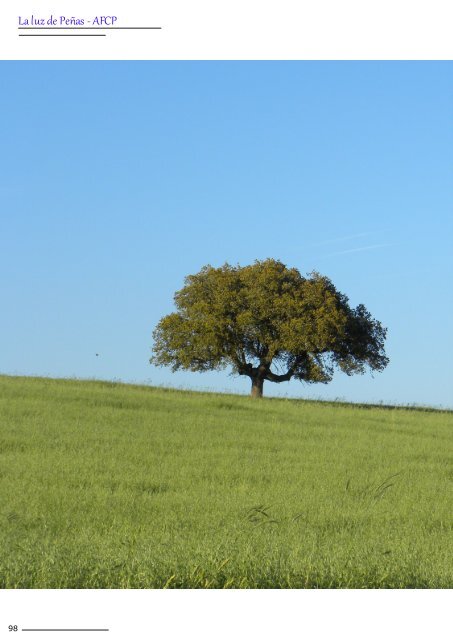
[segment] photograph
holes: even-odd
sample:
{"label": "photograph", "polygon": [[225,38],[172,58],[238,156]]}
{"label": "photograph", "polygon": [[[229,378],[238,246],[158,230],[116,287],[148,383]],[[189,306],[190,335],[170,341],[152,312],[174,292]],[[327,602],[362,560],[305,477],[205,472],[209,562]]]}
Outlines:
{"label": "photograph", "polygon": [[0,60],[2,144],[0,183],[0,267],[2,274],[0,328],[0,584],[1,590],[448,590],[453,588],[453,350],[452,62],[444,60]]}

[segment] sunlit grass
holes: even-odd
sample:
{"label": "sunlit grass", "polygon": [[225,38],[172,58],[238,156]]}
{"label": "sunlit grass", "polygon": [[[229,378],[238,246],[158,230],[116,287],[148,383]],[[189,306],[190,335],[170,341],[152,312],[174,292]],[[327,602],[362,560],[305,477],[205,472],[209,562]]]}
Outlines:
{"label": "sunlit grass", "polygon": [[452,550],[453,546],[453,413],[391,408],[373,408],[279,399],[252,400],[246,397],[184,392],[100,382],[0,377],[0,585],[4,588],[112,588],[187,587],[221,588],[332,587],[453,588]]}

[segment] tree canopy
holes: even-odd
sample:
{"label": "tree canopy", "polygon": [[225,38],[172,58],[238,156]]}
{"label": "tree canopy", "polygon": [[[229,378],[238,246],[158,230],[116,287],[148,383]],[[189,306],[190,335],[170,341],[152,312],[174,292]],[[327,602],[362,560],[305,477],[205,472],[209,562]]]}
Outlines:
{"label": "tree canopy", "polygon": [[248,376],[252,382],[252,397],[262,397],[264,380],[279,383],[293,379],[311,383],[329,383],[336,368],[349,375],[364,373],[367,368],[373,371],[382,371],[389,362],[383,349],[387,331],[361,304],[351,309],[347,296],[338,291],[328,278],[314,271],[305,278],[296,268],[288,268],[279,260],[267,259],[244,267],[225,264],[217,269],[207,264],[198,274],[186,276],[183,288],[175,293],[174,299],[177,310],[162,318],[153,332],[154,343],[151,364],[171,366],[173,371],[181,369],[196,371],[218,370],[231,367],[233,373]]}

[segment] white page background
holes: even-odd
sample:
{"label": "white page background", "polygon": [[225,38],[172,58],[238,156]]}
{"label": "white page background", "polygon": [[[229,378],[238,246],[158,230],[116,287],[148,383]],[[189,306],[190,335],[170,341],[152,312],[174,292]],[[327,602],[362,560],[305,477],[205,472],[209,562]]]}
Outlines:
{"label": "white page background", "polygon": [[[106,640],[153,639],[242,640],[274,639],[317,640],[321,639],[374,640],[434,640],[451,638],[451,591],[446,590],[159,590],[11,590],[2,594],[1,638],[36,640],[64,640],[75,638]],[[21,632],[21,628],[66,628],[75,626],[87,628],[108,628],[109,632]],[[8,624],[19,625],[19,632],[7,632]]]}
{"label": "white page background", "polygon": [[[411,1],[397,0],[368,1],[364,0],[320,0],[309,2],[282,0],[278,2],[251,0],[210,1],[206,0],[157,0],[145,3],[135,0],[125,2],[100,0],[96,2],[83,0],[78,2],[38,0],[2,1],[0,11],[0,59],[275,59],[444,59],[452,57],[453,48],[452,25],[453,8],[450,0]],[[161,30],[146,31],[108,30],[105,37],[20,37],[18,29],[19,16],[23,19],[33,16],[47,20],[51,16],[92,20],[96,16],[117,16],[116,27],[161,26]]]}
{"label": "white page background", "polygon": [[[127,2],[57,2],[21,0],[14,2],[4,0],[0,7],[0,59],[5,60],[105,60],[265,59],[451,59],[453,55],[453,4],[444,0],[367,2],[362,0],[299,2],[284,0],[279,2],[257,1],[160,0],[146,4],[135,0]],[[145,590],[4,590],[0,595],[0,638],[28,638],[60,640],[66,638],[125,640],[129,638],[268,639],[284,638],[366,640],[453,639],[451,627],[452,590],[297,590],[211,591]],[[117,15],[117,26],[161,26],[162,30],[108,30],[105,37],[19,37],[18,19],[32,16],[46,19],[51,15],[91,19],[104,15]],[[109,628],[109,632],[22,632],[23,628]],[[8,631],[8,625],[18,625],[18,632]]]}

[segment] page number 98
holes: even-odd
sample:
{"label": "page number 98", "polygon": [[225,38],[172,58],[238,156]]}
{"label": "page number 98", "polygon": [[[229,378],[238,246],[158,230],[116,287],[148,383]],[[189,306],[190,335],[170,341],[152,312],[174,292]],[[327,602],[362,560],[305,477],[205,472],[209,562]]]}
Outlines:
{"label": "page number 98", "polygon": [[9,632],[17,632],[18,630],[18,626],[16,625],[9,625],[8,628]]}

